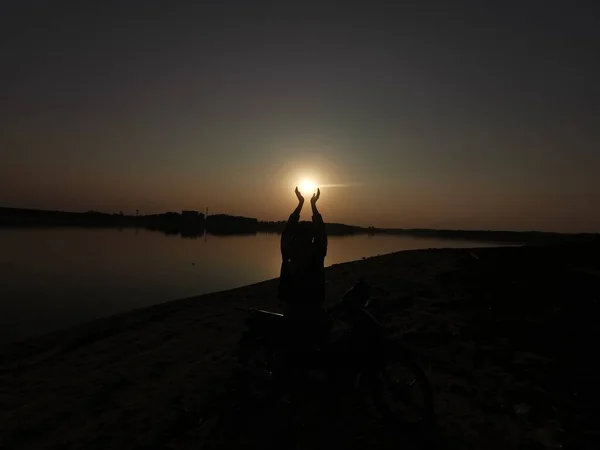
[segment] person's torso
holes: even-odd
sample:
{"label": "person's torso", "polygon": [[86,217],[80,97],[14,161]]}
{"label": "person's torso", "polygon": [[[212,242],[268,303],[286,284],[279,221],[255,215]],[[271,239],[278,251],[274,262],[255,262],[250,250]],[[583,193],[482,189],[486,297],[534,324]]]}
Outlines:
{"label": "person's torso", "polygon": [[282,261],[281,276],[282,293],[286,300],[290,301],[299,300],[303,302],[320,303],[324,300],[325,277],[324,266],[324,258],[320,257],[315,250],[304,258],[289,256]]}

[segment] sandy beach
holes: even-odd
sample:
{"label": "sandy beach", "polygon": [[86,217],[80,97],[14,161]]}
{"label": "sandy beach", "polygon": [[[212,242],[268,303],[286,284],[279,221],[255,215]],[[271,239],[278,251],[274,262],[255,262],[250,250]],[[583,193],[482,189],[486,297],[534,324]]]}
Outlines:
{"label": "sandy beach", "polygon": [[595,361],[600,335],[597,328],[600,296],[600,266],[597,246],[565,246],[430,250],[401,252],[328,267],[327,302],[334,302],[362,275],[373,285],[372,313],[384,324],[388,332],[417,354],[433,385],[437,419],[433,429],[424,434],[407,434],[384,427],[363,398],[354,398],[351,392],[339,399],[307,393],[287,404],[258,409],[241,422],[233,417],[236,395],[234,351],[243,329],[248,306],[279,310],[275,297],[278,280],[271,280],[238,289],[170,302],[88,323],[75,328],[0,348],[0,449],[191,448],[450,448],[513,449],[532,448],[599,448],[600,428],[596,403],[600,389]]}

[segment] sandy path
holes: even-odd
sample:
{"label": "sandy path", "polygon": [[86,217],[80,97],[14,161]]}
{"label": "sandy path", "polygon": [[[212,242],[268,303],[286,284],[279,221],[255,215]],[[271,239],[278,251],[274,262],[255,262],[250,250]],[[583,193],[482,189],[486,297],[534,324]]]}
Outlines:
{"label": "sandy path", "polygon": [[545,249],[512,248],[463,250],[430,250],[399,253],[328,267],[328,301],[336,299],[363,274],[374,286],[372,311],[395,336],[421,355],[419,362],[427,371],[436,393],[437,426],[426,435],[408,435],[383,428],[364,398],[351,395],[335,398],[305,393],[288,404],[257,410],[242,423],[234,421],[231,409],[236,400],[233,352],[243,327],[244,307],[257,306],[274,309],[277,279],[238,289],[168,303],[96,321],[77,328],[6,347],[0,353],[0,448],[292,448],[325,448],[333,445],[348,448],[506,448],[566,448],[575,443],[586,449],[598,444],[598,420],[586,398],[598,393],[597,370],[590,367],[588,349],[599,343],[593,322],[597,316],[600,285],[596,249],[572,247]]}

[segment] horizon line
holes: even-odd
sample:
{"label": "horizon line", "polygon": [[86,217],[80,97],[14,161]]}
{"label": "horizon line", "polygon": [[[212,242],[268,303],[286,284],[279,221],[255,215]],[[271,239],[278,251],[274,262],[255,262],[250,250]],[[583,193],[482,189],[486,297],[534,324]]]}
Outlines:
{"label": "horizon line", "polygon": [[[333,225],[341,225],[366,230],[372,229],[382,231],[426,231],[475,232],[502,233],[519,233],[523,234],[530,233],[538,233],[560,235],[599,235],[600,231],[592,232],[562,232],[535,230],[531,229],[527,230],[509,230],[487,229],[475,229],[463,228],[459,229],[443,228],[414,228],[384,227],[351,225],[339,222],[324,222]],[[33,211],[53,213],[80,214],[97,213],[101,214],[121,216],[122,211],[116,212],[104,212],[96,210],[78,211],[67,211],[52,209],[43,209],[29,208],[0,206],[0,210],[16,210]],[[206,218],[211,216],[205,214],[199,210],[181,210],[181,212],[171,211],[166,211],[161,213],[143,214],[138,215],[122,214],[123,217],[140,218],[157,215],[172,213],[181,215],[184,212],[191,211],[202,215]],[[287,219],[279,220],[262,220],[256,217],[250,217],[224,213],[211,214],[215,216],[221,215],[238,218],[253,219],[260,223],[286,223]]]}

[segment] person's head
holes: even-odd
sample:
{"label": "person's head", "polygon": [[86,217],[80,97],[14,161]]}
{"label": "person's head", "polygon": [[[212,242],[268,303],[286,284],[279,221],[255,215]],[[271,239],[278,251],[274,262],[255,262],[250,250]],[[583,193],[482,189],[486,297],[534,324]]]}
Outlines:
{"label": "person's head", "polygon": [[310,256],[312,252],[314,244],[314,230],[312,222],[299,222],[295,230],[290,251],[290,255],[292,259],[298,262],[307,260]]}
{"label": "person's head", "polygon": [[314,239],[314,227],[312,222],[302,221],[297,224],[295,235],[293,239],[296,242],[308,245],[312,243]]}

